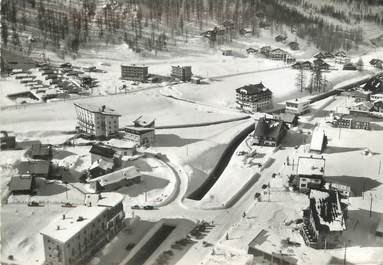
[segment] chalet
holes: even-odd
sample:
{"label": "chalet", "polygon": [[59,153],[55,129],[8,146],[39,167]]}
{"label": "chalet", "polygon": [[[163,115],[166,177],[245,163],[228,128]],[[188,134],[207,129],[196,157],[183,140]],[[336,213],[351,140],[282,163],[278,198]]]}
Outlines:
{"label": "chalet", "polygon": [[286,134],[288,130],[288,126],[281,120],[266,118],[262,117],[256,122],[255,129],[253,136],[253,144],[265,146],[278,146],[283,138]]}
{"label": "chalet", "polygon": [[256,49],[251,47],[246,49],[247,54],[251,55],[249,54],[255,54],[259,51]]}
{"label": "chalet", "polygon": [[30,157],[34,159],[48,160],[52,157],[52,153],[51,146],[49,145],[43,145],[40,143],[33,143],[31,147],[29,153],[30,151]]}
{"label": "chalet", "polygon": [[350,114],[351,112],[351,111],[358,112],[368,112],[372,111],[373,107],[374,107],[373,103],[372,103],[368,101],[364,101],[360,102],[350,108]]}
{"label": "chalet", "polygon": [[136,127],[129,127],[129,126],[124,128],[125,133],[125,137],[126,139],[135,143],[139,146],[152,146],[155,140],[155,130],[154,128]]}
{"label": "chalet", "polygon": [[263,46],[262,48],[261,46],[260,53],[266,56],[267,57],[268,57],[271,50],[271,46]]}
{"label": "chalet", "polygon": [[378,93],[374,94],[371,94],[370,96],[370,100],[373,102],[377,100],[383,99],[383,93]]}
{"label": "chalet", "polygon": [[325,55],[321,52],[317,53],[316,55],[312,56],[317,59],[325,59],[326,58]]}
{"label": "chalet", "polygon": [[279,60],[287,62],[291,62],[295,61],[295,58],[294,58],[287,52],[279,48],[272,50],[269,53],[268,57],[272,59],[273,60]]}
{"label": "chalet", "polygon": [[17,194],[27,194],[32,195],[36,185],[35,184],[35,180],[33,176],[29,174],[24,174],[12,177],[9,183],[9,190],[12,194],[16,195]]}
{"label": "chalet", "polygon": [[342,64],[350,63],[350,58],[348,57],[347,56],[345,52],[343,51],[337,51],[339,52],[335,53],[335,63]]}
{"label": "chalet", "polygon": [[114,163],[109,161],[104,161],[106,160],[99,159],[93,163],[89,169],[90,178],[92,179],[112,172],[114,168]]}
{"label": "chalet", "polygon": [[233,55],[232,50],[228,49],[224,49],[223,51],[222,49],[222,55],[225,56],[232,56]]}
{"label": "chalet", "polygon": [[50,177],[51,165],[49,161],[42,161],[38,160],[40,161],[22,161],[20,162],[15,166],[18,171],[18,174],[23,175],[27,174],[36,177],[48,178]]}
{"label": "chalet", "polygon": [[314,68],[317,68],[321,70],[329,70],[330,66],[329,64],[323,61],[323,59],[319,58],[313,61],[314,65]]}
{"label": "chalet", "polygon": [[111,191],[116,190],[124,186],[132,185],[141,181],[141,173],[136,167],[132,166],[130,167],[124,168],[102,176],[89,180],[90,188],[96,192],[103,191]]}
{"label": "chalet", "polygon": [[338,192],[334,190],[311,189],[309,195],[309,205],[307,209],[303,210],[303,225],[301,229],[301,233],[306,244],[311,247],[316,249],[333,248],[343,245],[342,234],[346,229],[346,224],[344,214],[347,206],[341,202],[340,197]]}
{"label": "chalet", "polygon": [[322,55],[324,55],[324,59],[332,59],[336,57],[332,54],[333,53],[328,52],[326,52]]}
{"label": "chalet", "polygon": [[276,36],[275,39],[276,42],[282,42],[286,40],[287,38],[287,36],[285,35],[279,34],[281,35]]}
{"label": "chalet", "polygon": [[383,113],[383,99],[380,99],[373,102],[373,109],[372,109],[373,111]]}
{"label": "chalet", "polygon": [[294,41],[289,43],[288,44],[289,48],[292,50],[299,50],[299,43]]}
{"label": "chalet", "polygon": [[272,93],[269,89],[264,86],[262,82],[261,83],[247,85],[236,89],[236,105],[237,109],[241,109],[241,110],[254,113],[260,110],[268,109],[272,107]]}
{"label": "chalet", "polygon": [[293,114],[301,115],[309,112],[310,110],[310,101],[305,99],[298,99],[298,98],[294,100],[290,100],[286,101],[286,112],[295,113]]}
{"label": "chalet", "polygon": [[292,65],[293,70],[294,69],[296,69],[301,70],[299,69],[307,70],[311,70],[312,68],[312,63],[309,61],[300,61],[302,62],[297,62]]}
{"label": "chalet", "polygon": [[363,87],[364,92],[365,91],[369,91],[374,94],[377,93],[382,93],[383,91],[383,80],[379,78],[374,77],[370,79],[369,79]]}
{"label": "chalet", "polygon": [[131,64],[133,65],[121,65],[121,79],[125,80],[129,80],[136,81],[144,82],[147,80],[148,76],[148,66]]}
{"label": "chalet", "polygon": [[171,76],[185,82],[186,81],[190,81],[191,77],[192,77],[192,73],[191,66],[172,66],[171,69]]}
{"label": "chalet", "polygon": [[298,115],[293,113],[286,112],[284,113],[280,113],[273,118],[281,120],[290,128],[294,127],[298,125]]}
{"label": "chalet", "polygon": [[352,92],[352,96],[355,100],[355,102],[359,102],[370,101],[371,92],[369,91],[360,90],[356,90]]}
{"label": "chalet", "polygon": [[379,59],[372,59],[369,63],[376,68],[383,69],[383,60]]}
{"label": "chalet", "polygon": [[16,146],[16,139],[15,135],[8,133],[10,132],[4,131],[0,131],[0,150],[14,149]]}
{"label": "chalet", "polygon": [[112,148],[98,144],[93,144],[89,152],[91,155],[91,162],[92,164],[97,161],[99,160],[103,160],[109,162],[115,163],[115,161],[117,157],[115,156],[116,152]]}
{"label": "chalet", "polygon": [[137,119],[133,121],[135,127],[152,128],[156,127],[155,126],[155,119],[153,118],[141,115]]}
{"label": "chalet", "polygon": [[351,63],[346,63],[345,65],[344,63],[343,70],[350,70],[355,71],[357,70],[357,66],[355,64]]}
{"label": "chalet", "polygon": [[333,126],[339,128],[359,129],[370,130],[371,128],[370,121],[366,118],[359,118],[354,116],[354,115],[345,114],[343,115],[335,115],[333,120],[332,123]]}
{"label": "chalet", "polygon": [[322,153],[326,147],[327,145],[327,137],[324,132],[324,131],[317,127],[313,131],[310,146],[310,150],[311,152],[315,152]]}

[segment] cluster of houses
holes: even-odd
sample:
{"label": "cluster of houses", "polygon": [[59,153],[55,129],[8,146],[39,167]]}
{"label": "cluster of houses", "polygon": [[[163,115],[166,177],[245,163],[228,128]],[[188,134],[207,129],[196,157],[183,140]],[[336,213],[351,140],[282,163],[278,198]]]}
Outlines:
{"label": "cluster of houses", "polygon": [[381,69],[383,69],[383,60],[375,58],[371,60],[370,60],[369,64],[376,68]]}
{"label": "cluster of houses", "polygon": [[16,195],[23,194],[27,194],[31,195],[35,193],[36,185],[36,178],[40,178],[49,179],[51,176],[52,164],[51,166],[52,152],[52,147],[49,145],[44,145],[39,142],[31,144],[30,148],[27,150],[26,155],[28,156],[28,160],[18,162],[15,166],[17,173],[13,176],[12,176],[8,185],[10,193]]}
{"label": "cluster of houses", "polygon": [[[161,78],[158,76],[154,76],[148,72],[149,67],[145,65],[139,65],[133,64],[131,65],[121,65],[121,79],[126,80],[144,82],[159,82]],[[198,84],[201,82],[202,78],[198,76],[193,75],[191,66],[182,66],[176,65],[178,66],[171,66],[170,77],[180,81],[186,82],[190,82]]]}
{"label": "cluster of houses", "polygon": [[330,115],[332,126],[340,128],[359,129],[370,130],[373,118],[379,118],[383,117],[381,113],[383,113],[383,78],[373,77],[366,82],[362,87],[356,89],[347,95],[350,95],[354,98],[355,102],[354,106],[349,107],[349,113],[334,113]]}

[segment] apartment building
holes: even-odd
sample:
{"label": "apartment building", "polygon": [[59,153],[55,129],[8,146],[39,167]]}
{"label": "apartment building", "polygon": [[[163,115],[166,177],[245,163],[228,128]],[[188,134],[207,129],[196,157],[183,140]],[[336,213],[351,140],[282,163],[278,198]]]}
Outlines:
{"label": "apartment building", "polygon": [[147,80],[148,76],[148,66],[141,65],[137,65],[133,64],[134,65],[121,65],[121,79],[125,80],[129,80],[136,81],[144,82]]}
{"label": "apartment building", "polygon": [[264,86],[262,82],[259,83],[247,85],[236,89],[236,105],[238,109],[245,111],[254,113],[258,111],[268,109],[272,107],[272,93],[269,89]]}

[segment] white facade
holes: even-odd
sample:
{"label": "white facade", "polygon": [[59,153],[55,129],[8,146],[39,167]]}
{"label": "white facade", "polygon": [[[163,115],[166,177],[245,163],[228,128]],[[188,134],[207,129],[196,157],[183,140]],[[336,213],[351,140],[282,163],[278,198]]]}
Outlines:
{"label": "white facade", "polygon": [[372,94],[370,95],[370,99],[371,101],[375,101],[378,100],[383,99],[383,93],[379,93],[377,94]]}
{"label": "white facade", "polygon": [[292,100],[286,101],[286,112],[294,113],[295,114],[299,115],[304,114],[310,111],[310,102],[307,100],[295,99],[297,100]]}
{"label": "white facade", "polygon": [[114,110],[106,109],[104,105],[99,108],[96,106],[80,104],[75,104],[77,118],[79,130],[81,131],[97,137],[103,136],[107,137],[114,134],[118,132],[119,128],[119,117],[121,116],[113,111]]}
{"label": "white facade", "polygon": [[125,138],[130,141],[134,142],[141,146],[150,146],[154,143],[155,139],[155,132],[154,128],[131,127],[126,127],[125,130]]}

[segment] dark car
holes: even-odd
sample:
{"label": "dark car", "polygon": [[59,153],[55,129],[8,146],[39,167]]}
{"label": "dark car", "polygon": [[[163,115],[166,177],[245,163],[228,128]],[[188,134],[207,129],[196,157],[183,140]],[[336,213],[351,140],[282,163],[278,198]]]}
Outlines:
{"label": "dark car", "polygon": [[143,209],[148,210],[154,210],[154,206],[148,205],[147,205],[143,207]]}
{"label": "dark car", "polygon": [[28,206],[31,207],[37,207],[41,206],[39,202],[34,201],[30,201],[29,203],[28,201]]}
{"label": "dark car", "polygon": [[135,206],[131,206],[131,209],[140,209],[142,208],[138,205],[133,205]]}

